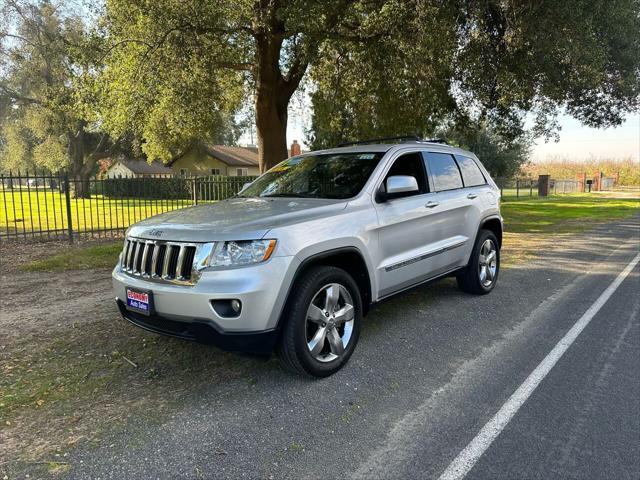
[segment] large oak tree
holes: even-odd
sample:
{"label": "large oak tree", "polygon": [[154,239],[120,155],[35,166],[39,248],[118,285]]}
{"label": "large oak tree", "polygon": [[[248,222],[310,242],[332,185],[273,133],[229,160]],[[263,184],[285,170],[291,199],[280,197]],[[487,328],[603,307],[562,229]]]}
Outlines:
{"label": "large oak tree", "polygon": [[108,99],[105,103],[105,120],[114,135],[131,127],[145,140],[145,150],[150,157],[168,158],[192,137],[197,137],[212,129],[228,114],[237,110],[248,99],[254,102],[260,165],[263,170],[287,157],[286,133],[288,105],[310,65],[318,61],[324,42],[332,41],[347,45],[367,42],[389,35],[409,16],[412,6],[403,1],[359,0],[326,1],[322,0],[219,0],[211,3],[194,0],[107,0],[105,25],[109,32],[112,47],[105,59],[107,64],[103,80]]}

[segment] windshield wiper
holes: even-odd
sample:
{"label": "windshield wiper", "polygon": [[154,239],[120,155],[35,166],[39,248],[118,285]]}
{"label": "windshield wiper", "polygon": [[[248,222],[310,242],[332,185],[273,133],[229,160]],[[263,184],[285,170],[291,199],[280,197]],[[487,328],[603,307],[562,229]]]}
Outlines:
{"label": "windshield wiper", "polygon": [[270,197],[277,197],[304,198],[320,198],[315,195],[302,193],[274,193],[272,194],[264,195],[260,196],[263,198]]}

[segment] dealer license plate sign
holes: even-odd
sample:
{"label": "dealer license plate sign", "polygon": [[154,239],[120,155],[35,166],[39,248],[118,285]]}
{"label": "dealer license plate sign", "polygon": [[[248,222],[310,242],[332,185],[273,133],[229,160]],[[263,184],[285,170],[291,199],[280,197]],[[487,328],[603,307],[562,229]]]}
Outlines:
{"label": "dealer license plate sign", "polygon": [[133,289],[126,287],[127,303],[127,308],[130,310],[147,315],[151,315],[153,302],[152,301],[152,292],[141,290]]}

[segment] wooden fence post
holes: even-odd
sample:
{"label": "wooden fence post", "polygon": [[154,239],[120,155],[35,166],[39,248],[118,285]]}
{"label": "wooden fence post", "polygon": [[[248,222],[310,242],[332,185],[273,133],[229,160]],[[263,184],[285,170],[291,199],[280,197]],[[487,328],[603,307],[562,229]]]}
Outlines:
{"label": "wooden fence post", "polygon": [[73,232],[72,219],[70,193],[70,188],[68,172],[65,170],[64,179],[64,185],[66,204],[67,227],[69,239],[69,243],[73,244]]}

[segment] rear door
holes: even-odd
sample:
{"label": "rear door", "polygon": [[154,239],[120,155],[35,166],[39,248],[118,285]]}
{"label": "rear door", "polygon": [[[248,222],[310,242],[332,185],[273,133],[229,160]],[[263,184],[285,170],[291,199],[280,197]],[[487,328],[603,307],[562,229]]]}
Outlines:
{"label": "rear door", "polygon": [[466,265],[473,246],[482,212],[481,206],[482,198],[480,190],[486,186],[486,181],[475,163],[472,159],[464,157],[457,159],[450,153],[429,151],[423,154],[431,188],[434,193],[434,203],[433,212],[441,235],[443,250],[434,263],[434,268],[440,273]]}

